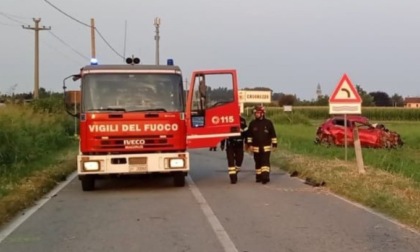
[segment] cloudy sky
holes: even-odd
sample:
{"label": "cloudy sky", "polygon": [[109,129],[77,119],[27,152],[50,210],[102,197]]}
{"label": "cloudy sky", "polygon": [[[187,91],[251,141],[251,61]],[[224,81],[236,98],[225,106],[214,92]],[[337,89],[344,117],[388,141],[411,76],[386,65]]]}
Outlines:
{"label": "cloudy sky", "polygon": [[271,88],[275,92],[295,94],[300,98],[309,100],[314,98],[318,82],[324,94],[330,95],[343,74],[347,73],[353,83],[359,85],[368,92],[383,91],[391,95],[395,93],[405,96],[420,96],[420,0],[414,0],[215,0],[121,0],[115,1],[94,0],[0,0],[0,27],[1,33],[0,60],[0,93],[33,91],[34,65],[34,31],[23,29],[22,25],[34,25],[32,18],[41,18],[41,26],[51,27],[50,31],[40,31],[40,85],[48,90],[61,91],[63,78],[78,72],[83,65],[89,64],[91,54],[89,19],[94,18],[98,30],[107,42],[96,35],[96,54],[100,64],[123,63],[122,56],[139,56],[144,64],[155,63],[154,18],[161,17],[160,37],[160,62],[165,63],[167,58],[172,58],[183,70],[184,78],[189,78],[194,69],[237,68],[241,88],[262,86]]}

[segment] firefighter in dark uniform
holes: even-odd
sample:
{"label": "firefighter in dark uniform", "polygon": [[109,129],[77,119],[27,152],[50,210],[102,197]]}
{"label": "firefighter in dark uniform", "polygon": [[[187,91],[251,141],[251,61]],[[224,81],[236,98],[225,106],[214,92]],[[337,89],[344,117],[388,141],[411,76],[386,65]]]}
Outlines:
{"label": "firefighter in dark uniform", "polygon": [[244,143],[246,140],[247,124],[245,119],[241,115],[240,118],[241,136],[232,137],[222,140],[220,147],[222,151],[226,148],[226,154],[228,162],[228,173],[230,178],[231,184],[236,184],[238,179],[237,175],[240,170],[244,157]]}
{"label": "firefighter in dark uniform", "polygon": [[270,181],[270,155],[272,150],[277,148],[277,138],[275,130],[273,124],[271,120],[265,118],[265,108],[262,106],[255,106],[254,113],[255,119],[250,122],[247,136],[247,140],[248,150],[253,153],[255,163],[256,177],[256,182],[262,182],[264,185]]}

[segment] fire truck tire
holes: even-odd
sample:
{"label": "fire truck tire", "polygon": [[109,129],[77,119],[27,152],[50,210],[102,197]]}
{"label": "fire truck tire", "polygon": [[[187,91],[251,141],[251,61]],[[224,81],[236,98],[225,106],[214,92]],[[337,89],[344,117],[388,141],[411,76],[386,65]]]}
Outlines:
{"label": "fire truck tire", "polygon": [[186,174],[183,172],[175,172],[173,175],[174,186],[177,187],[184,187],[185,185],[185,178]]}
{"label": "fire truck tire", "polygon": [[82,190],[85,191],[93,191],[95,188],[95,178],[94,176],[84,175],[86,176],[81,176],[80,178],[82,186]]}

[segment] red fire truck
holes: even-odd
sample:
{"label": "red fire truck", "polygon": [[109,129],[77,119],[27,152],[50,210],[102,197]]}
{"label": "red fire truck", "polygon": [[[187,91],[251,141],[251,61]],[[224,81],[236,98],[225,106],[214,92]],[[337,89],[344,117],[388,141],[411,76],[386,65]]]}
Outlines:
{"label": "red fire truck", "polygon": [[[95,179],[100,176],[116,174],[168,173],[172,175],[175,186],[181,187],[185,185],[185,177],[190,169],[190,165],[188,149],[216,146],[223,138],[240,135],[239,109],[237,72],[232,69],[196,71],[192,73],[188,91],[184,90],[184,83],[180,68],[174,65],[172,60],[168,60],[168,65],[147,65],[139,64],[139,59],[133,57],[126,60],[127,64],[113,65],[94,64],[83,67],[78,74],[72,75],[64,79],[63,84],[64,93],[66,94],[66,80],[80,81],[81,102],[79,111],[73,113],[69,107],[66,112],[79,119],[79,153],[77,157],[77,172],[84,191],[95,190]],[[218,97],[211,92],[215,90],[210,82],[224,87],[228,92],[222,97]]]}

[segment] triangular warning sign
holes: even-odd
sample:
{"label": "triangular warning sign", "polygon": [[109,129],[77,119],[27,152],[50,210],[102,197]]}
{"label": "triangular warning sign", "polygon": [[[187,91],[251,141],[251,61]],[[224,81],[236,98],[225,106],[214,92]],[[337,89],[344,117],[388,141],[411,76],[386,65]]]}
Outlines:
{"label": "triangular warning sign", "polygon": [[345,73],[336,87],[329,100],[329,102],[335,103],[336,102],[355,103],[359,103],[363,102],[355,87],[350,80],[346,74]]}

